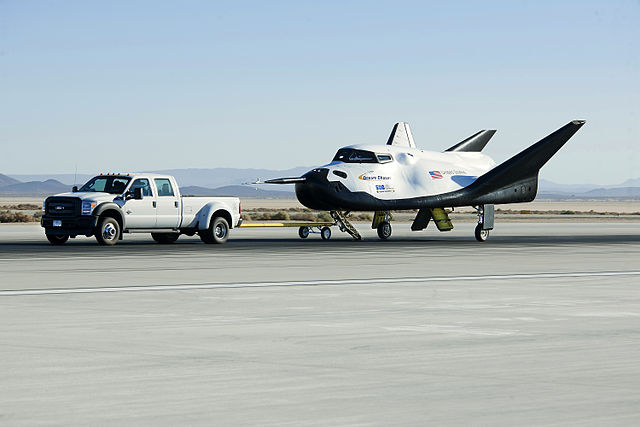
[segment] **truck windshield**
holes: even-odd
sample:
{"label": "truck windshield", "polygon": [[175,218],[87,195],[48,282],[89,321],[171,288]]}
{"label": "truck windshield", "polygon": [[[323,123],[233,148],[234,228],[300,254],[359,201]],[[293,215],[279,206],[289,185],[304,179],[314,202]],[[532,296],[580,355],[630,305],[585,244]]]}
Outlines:
{"label": "truck windshield", "polygon": [[373,152],[363,150],[344,148],[339,150],[333,159],[333,161],[341,161],[347,163],[378,163],[378,160]]}
{"label": "truck windshield", "polygon": [[114,194],[122,194],[131,178],[127,177],[113,176],[98,176],[93,178],[84,185],[82,187],[79,191],[82,192],[104,192]]}

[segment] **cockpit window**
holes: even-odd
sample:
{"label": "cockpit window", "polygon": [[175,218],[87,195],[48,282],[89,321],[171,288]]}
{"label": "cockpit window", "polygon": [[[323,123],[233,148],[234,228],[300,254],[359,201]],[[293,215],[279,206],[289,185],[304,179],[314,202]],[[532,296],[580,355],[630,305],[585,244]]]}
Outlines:
{"label": "cockpit window", "polygon": [[350,149],[339,149],[332,161],[341,161],[345,163],[378,163],[378,159],[374,153],[366,150]]}
{"label": "cockpit window", "polygon": [[391,155],[387,154],[377,154],[377,158],[380,163],[384,163],[391,162],[393,159]]}

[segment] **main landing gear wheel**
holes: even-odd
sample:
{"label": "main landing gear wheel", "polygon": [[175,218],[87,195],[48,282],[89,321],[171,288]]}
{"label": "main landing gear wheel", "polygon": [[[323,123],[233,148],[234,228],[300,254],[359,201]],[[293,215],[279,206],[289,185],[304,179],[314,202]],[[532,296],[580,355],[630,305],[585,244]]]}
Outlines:
{"label": "main landing gear wheel", "polygon": [[329,227],[325,226],[321,228],[321,238],[324,240],[329,240],[331,236],[331,230]]}
{"label": "main landing gear wheel", "polygon": [[301,226],[298,231],[299,237],[303,239],[305,239],[309,236],[310,232],[310,231],[309,227],[303,226]]}
{"label": "main landing gear wheel", "polygon": [[392,232],[391,224],[387,221],[383,221],[378,225],[377,230],[378,235],[380,239],[385,240],[389,238],[391,236]]}
{"label": "main landing gear wheel", "polygon": [[229,234],[229,227],[228,223],[225,218],[220,217],[216,217],[211,220],[210,227],[206,230],[199,232],[199,236],[204,243],[210,244],[214,243],[218,244],[222,244],[226,242],[228,238]]}
{"label": "main landing gear wheel", "polygon": [[46,234],[46,236],[49,242],[53,245],[62,245],[67,242],[68,238],[69,240],[69,235],[60,235]]}
{"label": "main landing gear wheel", "polygon": [[488,239],[489,235],[489,230],[485,230],[483,229],[483,225],[482,223],[478,223],[475,229],[475,237],[477,241],[482,242],[486,241]]}
{"label": "main landing gear wheel", "polygon": [[110,217],[104,217],[99,221],[99,225],[95,235],[97,240],[100,245],[111,246],[116,244],[120,236],[120,225],[114,218]]}
{"label": "main landing gear wheel", "polygon": [[179,237],[179,233],[151,233],[151,236],[155,242],[162,244],[169,244],[173,243],[177,241]]}

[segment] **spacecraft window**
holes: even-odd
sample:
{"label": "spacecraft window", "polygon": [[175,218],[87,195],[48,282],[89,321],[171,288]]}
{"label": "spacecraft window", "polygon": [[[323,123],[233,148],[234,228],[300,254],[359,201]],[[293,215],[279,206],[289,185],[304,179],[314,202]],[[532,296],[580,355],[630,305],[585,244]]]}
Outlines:
{"label": "spacecraft window", "polygon": [[385,163],[393,161],[393,159],[391,155],[387,154],[377,154],[377,158],[380,163]]}
{"label": "spacecraft window", "polygon": [[347,163],[378,163],[378,160],[375,154],[372,152],[364,150],[345,148],[338,151],[332,161],[341,161]]}

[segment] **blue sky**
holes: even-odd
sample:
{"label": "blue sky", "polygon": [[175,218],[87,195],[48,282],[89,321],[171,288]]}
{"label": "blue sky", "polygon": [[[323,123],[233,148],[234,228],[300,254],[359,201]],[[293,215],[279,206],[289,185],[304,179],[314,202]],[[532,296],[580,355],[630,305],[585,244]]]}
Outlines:
{"label": "blue sky", "polygon": [[339,146],[361,143],[384,143],[395,121],[409,121],[419,148],[442,150],[482,128],[499,129],[485,151],[499,163],[572,119],[587,119],[587,124],[542,171],[541,177],[563,183],[615,183],[640,176],[640,1],[489,2],[427,2],[293,1],[289,2],[139,1],[0,1],[0,173],[72,173],[77,165],[79,172],[225,167],[282,169],[327,163]]}

